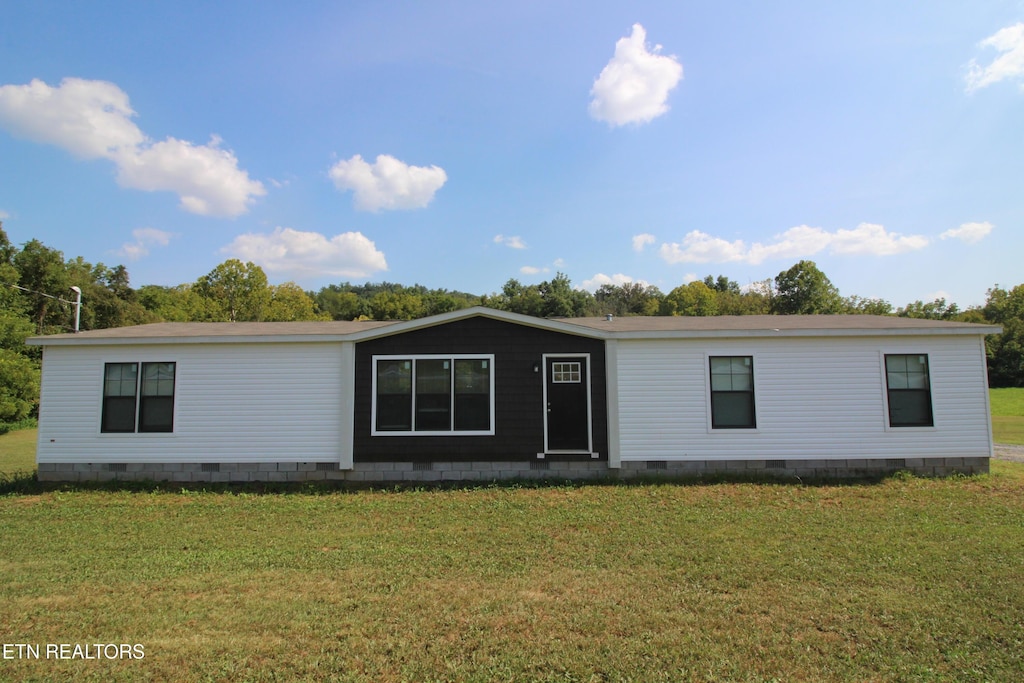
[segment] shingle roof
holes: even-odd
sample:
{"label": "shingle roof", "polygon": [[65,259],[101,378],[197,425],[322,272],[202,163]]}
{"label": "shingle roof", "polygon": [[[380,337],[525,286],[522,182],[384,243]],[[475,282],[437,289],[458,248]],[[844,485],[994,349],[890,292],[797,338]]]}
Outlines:
{"label": "shingle roof", "polygon": [[805,315],[781,316],[773,315],[700,317],[658,316],[542,319],[478,307],[411,321],[246,322],[238,323],[160,323],[29,338],[28,343],[42,346],[55,345],[157,343],[320,341],[358,340],[413,330],[471,317],[482,316],[584,336],[607,338],[774,336],[905,334],[992,334],[1002,330],[996,326],[956,322],[864,315]]}
{"label": "shingle roof", "polygon": [[704,317],[682,316],[632,316],[615,317],[610,321],[605,317],[571,318],[562,320],[568,323],[611,332],[646,332],[669,331],[677,332],[698,331],[784,331],[893,330],[933,330],[972,329],[981,333],[980,326],[970,323],[871,315],[751,315],[747,316],[708,316]]}
{"label": "shingle roof", "polygon": [[46,341],[69,339],[148,339],[165,338],[287,336],[343,336],[358,332],[395,324],[400,321],[308,321],[304,322],[226,322],[158,323],[52,335],[32,338],[33,340]]}

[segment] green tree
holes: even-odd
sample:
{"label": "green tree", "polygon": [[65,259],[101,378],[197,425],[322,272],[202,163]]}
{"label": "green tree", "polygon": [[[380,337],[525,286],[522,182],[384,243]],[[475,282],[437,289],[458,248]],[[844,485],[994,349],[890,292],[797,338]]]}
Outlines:
{"label": "green tree", "polygon": [[40,376],[40,372],[36,363],[26,356],[7,348],[0,348],[0,423],[9,423],[18,421],[36,414],[38,409]]}
{"label": "green tree", "polygon": [[82,292],[81,330],[102,329],[155,322],[159,319],[141,304],[135,291],[129,286],[129,275],[124,266],[120,265],[110,268],[101,263],[94,266],[85,261],[80,256],[67,262],[66,267],[69,284],[80,288]]}
{"label": "green tree", "polygon": [[945,298],[936,298],[935,300],[925,303],[919,300],[897,310],[897,315],[901,317],[940,320],[953,320],[958,319],[960,312],[958,306],[954,303],[947,304]]}
{"label": "green tree", "polygon": [[842,310],[842,300],[837,289],[813,261],[802,260],[789,269],[778,274],[775,279],[775,292],[772,303],[772,312],[779,314],[828,314],[837,313]]}
{"label": "green tree", "polygon": [[1024,387],[1024,283],[1008,290],[996,286],[988,291],[986,303],[982,310],[987,320],[1003,326],[1003,332],[998,335],[990,335],[986,341],[990,385],[994,387]]}
{"label": "green tree", "polygon": [[703,282],[708,288],[720,293],[731,293],[739,296],[741,291],[738,283],[730,279],[724,275],[718,275],[716,278],[708,274],[704,279]]}
{"label": "green tree", "polygon": [[509,279],[503,286],[501,293],[490,299],[488,303],[498,309],[529,316],[544,317],[544,301],[537,285],[525,286],[515,279]]}
{"label": "green tree", "polygon": [[537,290],[543,303],[542,308],[542,317],[582,317],[595,313],[595,303],[592,295],[586,291],[573,289],[570,279],[564,274],[560,272],[552,280],[542,282],[537,286]]}
{"label": "green tree", "polygon": [[892,304],[881,299],[870,298],[866,298],[855,295],[843,299],[843,312],[851,314],[886,315],[891,315],[893,311]]}
{"label": "green tree", "polygon": [[351,291],[351,286],[346,283],[342,285],[330,285],[323,288],[313,296],[319,310],[326,312],[334,320],[354,320],[368,313],[365,303],[355,292]]}
{"label": "green tree", "polygon": [[27,308],[25,299],[20,291],[10,285],[17,285],[20,280],[20,275],[14,263],[14,258],[18,250],[10,243],[9,239],[0,222],[0,311],[13,312],[20,314],[27,314]]}
{"label": "green tree", "polygon": [[371,298],[369,304],[369,316],[375,320],[409,320],[418,318],[423,316],[424,304],[422,297],[410,291],[399,292],[389,291],[380,291]]}
{"label": "green tree", "polygon": [[602,285],[594,294],[594,298],[599,307],[599,313],[609,313],[620,316],[639,315],[657,315],[664,295],[655,287],[637,282],[627,282],[620,286],[611,284]]}
{"label": "green tree", "polygon": [[263,269],[251,262],[242,263],[239,259],[229,259],[198,279],[194,286],[196,293],[215,304],[220,313],[219,318],[230,322],[243,321],[264,321],[273,296]]}
{"label": "green tree", "polygon": [[443,291],[432,291],[423,298],[424,311],[424,315],[428,316],[460,310],[468,307],[472,305],[467,299],[454,293],[450,293]]}
{"label": "green tree", "polygon": [[38,333],[65,331],[71,327],[70,308],[58,299],[68,299],[70,285],[62,252],[47,247],[40,241],[33,239],[23,245],[22,249],[12,257],[13,263],[19,274],[18,284],[25,289],[24,296],[30,317],[35,324]]}
{"label": "green tree", "polygon": [[662,301],[661,310],[661,315],[686,316],[711,316],[718,315],[718,298],[715,291],[707,286],[705,282],[696,281],[677,287],[668,293]]}
{"label": "green tree", "polygon": [[294,282],[288,282],[270,287],[271,299],[265,320],[270,321],[295,321],[330,320],[330,316],[318,314],[314,300]]}
{"label": "green tree", "polygon": [[144,285],[137,290],[136,295],[140,304],[160,321],[171,322],[198,322],[223,320],[223,313],[218,303],[198,295],[193,285],[184,284],[171,287],[155,285]]}

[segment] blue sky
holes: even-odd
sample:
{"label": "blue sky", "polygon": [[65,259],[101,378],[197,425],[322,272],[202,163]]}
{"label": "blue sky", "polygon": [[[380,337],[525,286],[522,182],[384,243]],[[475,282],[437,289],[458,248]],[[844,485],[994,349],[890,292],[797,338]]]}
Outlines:
{"label": "blue sky", "polygon": [[983,303],[987,287],[1024,283],[1024,2],[557,2],[105,2],[35,2],[7,3],[0,29],[0,220],[16,245],[35,237],[71,257],[127,266],[133,285],[189,283],[230,257],[255,261],[275,283],[293,280],[309,290],[334,282],[388,281],[481,293],[497,292],[510,277],[533,284],[562,272],[590,291],[605,282],[644,281],[666,291],[697,277],[724,274],[744,285],[773,276],[801,259],[814,259],[843,294],[885,298],[896,305],[943,296],[963,306]]}

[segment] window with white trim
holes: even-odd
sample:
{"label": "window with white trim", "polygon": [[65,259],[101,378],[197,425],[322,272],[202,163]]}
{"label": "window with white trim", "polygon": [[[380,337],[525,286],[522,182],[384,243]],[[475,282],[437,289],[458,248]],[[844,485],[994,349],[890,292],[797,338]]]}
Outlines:
{"label": "window with white trim", "polygon": [[928,354],[885,354],[885,362],[889,420],[890,427],[933,426],[933,416],[931,402]]}
{"label": "window with white trim", "polygon": [[173,432],[176,363],[172,362],[106,363],[104,367],[104,377],[101,428],[102,433]]}
{"label": "window with white trim", "polygon": [[490,435],[494,434],[493,421],[494,391],[493,372],[494,354],[439,355],[434,354],[410,356],[373,356],[373,378],[372,435],[420,434],[425,435]]}
{"label": "window with white trim", "polygon": [[712,429],[756,428],[754,396],[753,361],[751,356],[710,356],[709,360],[710,372]]}

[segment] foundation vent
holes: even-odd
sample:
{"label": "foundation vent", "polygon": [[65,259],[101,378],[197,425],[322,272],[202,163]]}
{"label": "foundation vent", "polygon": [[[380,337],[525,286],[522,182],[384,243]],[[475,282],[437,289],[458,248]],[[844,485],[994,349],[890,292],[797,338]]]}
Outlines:
{"label": "foundation vent", "polygon": [[433,463],[428,461],[426,462],[413,462],[412,467],[414,471],[432,471],[433,467]]}
{"label": "foundation vent", "polygon": [[550,470],[550,463],[547,461],[540,460],[530,461],[530,470]]}
{"label": "foundation vent", "polygon": [[316,471],[338,471],[338,464],[331,462],[320,462],[316,464]]}
{"label": "foundation vent", "polygon": [[105,465],[105,470],[109,472],[127,472],[127,463],[109,463]]}
{"label": "foundation vent", "polygon": [[766,460],[765,465],[766,469],[786,469],[786,460]]}
{"label": "foundation vent", "polygon": [[201,463],[201,472],[220,472],[221,468],[219,463]]}
{"label": "foundation vent", "polygon": [[887,459],[886,464],[888,468],[906,468],[906,459]]}
{"label": "foundation vent", "polygon": [[648,461],[647,464],[647,470],[667,470],[667,462],[663,461]]}

